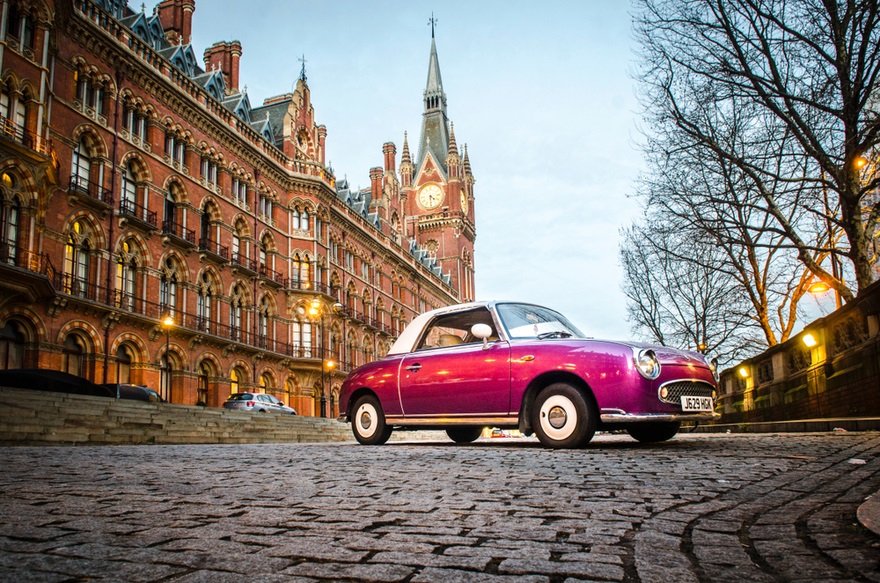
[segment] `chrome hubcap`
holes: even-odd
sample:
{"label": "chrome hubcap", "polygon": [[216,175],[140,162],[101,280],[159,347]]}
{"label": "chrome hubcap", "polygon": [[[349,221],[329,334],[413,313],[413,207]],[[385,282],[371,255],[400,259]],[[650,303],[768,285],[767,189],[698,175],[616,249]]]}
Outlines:
{"label": "chrome hubcap", "polygon": [[370,413],[365,410],[361,412],[360,419],[360,424],[363,429],[369,429],[372,424],[372,419]]}
{"label": "chrome hubcap", "polygon": [[563,427],[567,421],[567,413],[561,406],[554,406],[548,411],[547,416],[548,421],[551,426],[556,429],[559,429]]}

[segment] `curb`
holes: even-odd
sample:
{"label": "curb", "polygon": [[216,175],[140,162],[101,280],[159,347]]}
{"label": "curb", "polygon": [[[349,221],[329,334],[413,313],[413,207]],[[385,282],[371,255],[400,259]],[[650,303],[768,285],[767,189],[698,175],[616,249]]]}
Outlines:
{"label": "curb", "polygon": [[859,507],[857,511],[857,518],[861,524],[879,536],[880,536],[880,490],[871,496],[863,503]]}

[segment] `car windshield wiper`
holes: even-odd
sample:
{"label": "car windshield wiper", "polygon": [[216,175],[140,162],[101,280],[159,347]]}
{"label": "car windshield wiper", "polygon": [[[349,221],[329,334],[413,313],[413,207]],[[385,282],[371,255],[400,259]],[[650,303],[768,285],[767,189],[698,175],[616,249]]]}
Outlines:
{"label": "car windshield wiper", "polygon": [[571,333],[564,331],[551,331],[549,332],[542,333],[537,336],[537,339],[562,338],[567,338],[572,337]]}

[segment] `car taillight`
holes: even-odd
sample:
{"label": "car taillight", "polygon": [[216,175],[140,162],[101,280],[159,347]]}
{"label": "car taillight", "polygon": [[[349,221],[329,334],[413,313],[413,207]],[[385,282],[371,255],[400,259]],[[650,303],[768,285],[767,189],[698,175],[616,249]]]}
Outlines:
{"label": "car taillight", "polygon": [[247,401],[246,404],[247,407],[251,407],[255,406],[255,401]]}

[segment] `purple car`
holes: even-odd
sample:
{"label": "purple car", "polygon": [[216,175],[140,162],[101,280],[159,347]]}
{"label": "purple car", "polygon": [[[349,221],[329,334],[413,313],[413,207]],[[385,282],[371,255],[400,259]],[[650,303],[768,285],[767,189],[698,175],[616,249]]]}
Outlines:
{"label": "purple car", "polygon": [[444,429],[452,440],[463,443],[476,440],[484,428],[517,429],[527,436],[535,433],[542,444],[552,448],[575,448],[587,445],[597,430],[625,430],[639,442],[658,442],[673,438],[683,421],[703,421],[717,418],[714,408],[717,387],[716,364],[698,353],[645,344],[589,339],[558,312],[532,304],[504,302],[478,302],[442,308],[419,315],[402,333],[384,358],[357,368],[346,379],[340,392],[341,421],[351,422],[354,435],[361,444],[381,444],[387,442],[393,429]]}

